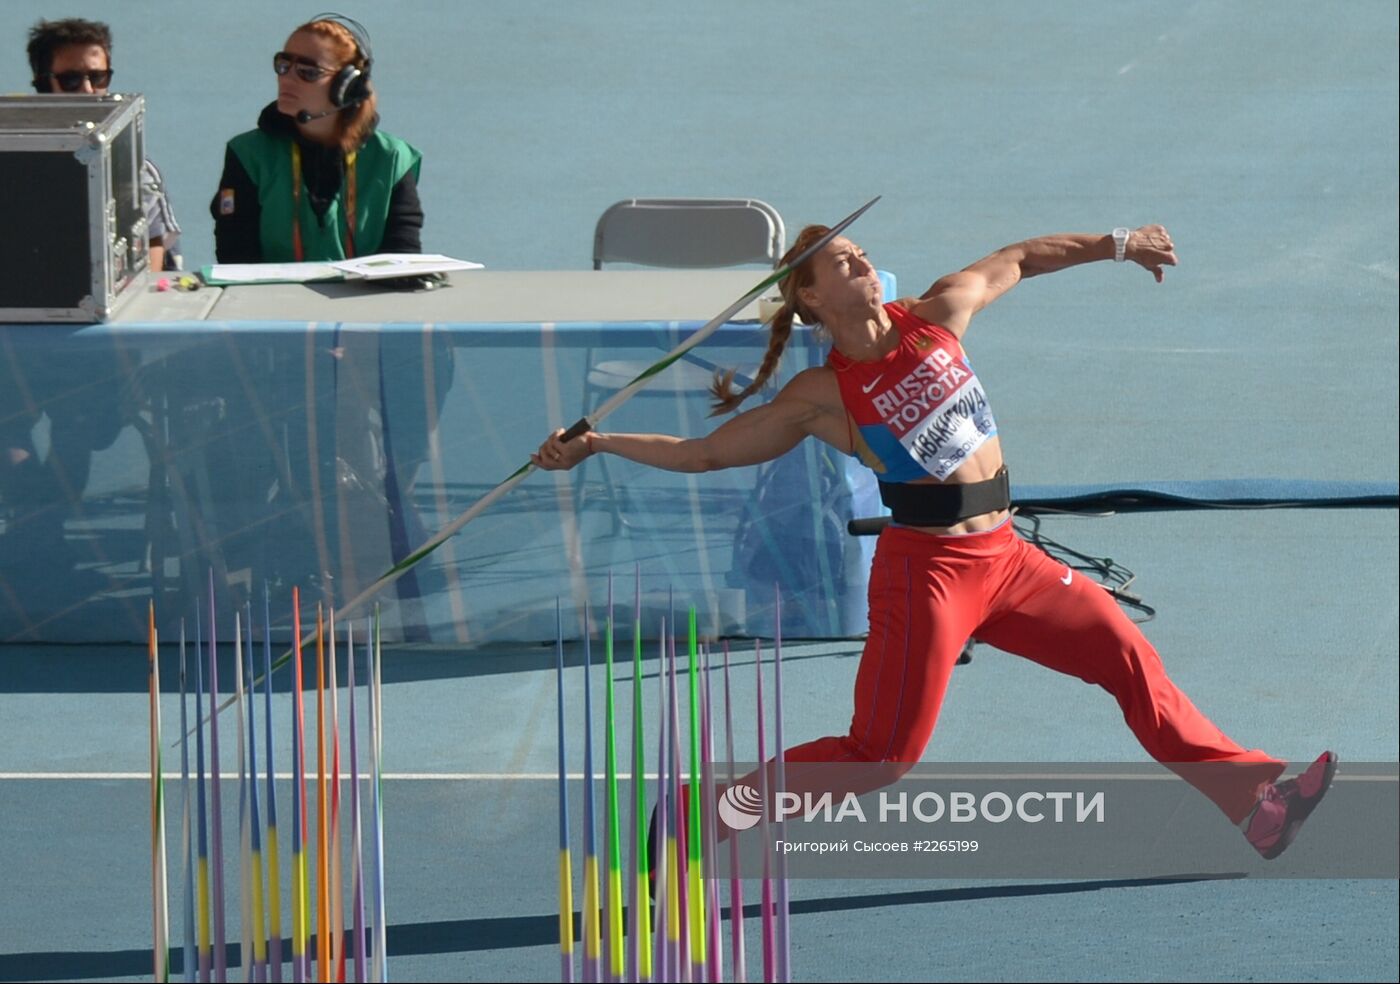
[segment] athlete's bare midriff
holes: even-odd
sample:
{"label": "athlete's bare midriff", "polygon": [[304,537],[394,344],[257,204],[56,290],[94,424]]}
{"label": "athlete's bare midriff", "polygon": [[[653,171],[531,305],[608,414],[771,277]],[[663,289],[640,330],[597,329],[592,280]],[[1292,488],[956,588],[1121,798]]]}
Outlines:
{"label": "athlete's bare midriff", "polygon": [[[966,461],[946,480],[941,482],[931,476],[911,483],[915,485],[941,485],[970,484],[993,478],[1004,465],[998,437],[992,437]],[[1003,509],[970,517],[950,526],[942,527],[906,527],[923,532],[938,535],[973,533],[992,529],[1004,522],[1010,514],[1009,510]]]}

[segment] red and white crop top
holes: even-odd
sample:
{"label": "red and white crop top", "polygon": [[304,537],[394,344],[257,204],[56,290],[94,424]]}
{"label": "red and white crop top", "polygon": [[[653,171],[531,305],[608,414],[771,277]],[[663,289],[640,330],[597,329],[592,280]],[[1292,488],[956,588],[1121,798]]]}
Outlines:
{"label": "red and white crop top", "polygon": [[956,336],[946,328],[926,322],[895,303],[885,303],[885,309],[900,335],[900,345],[881,359],[864,363],[852,360],[833,349],[826,363],[835,370],[843,402],[858,430],[854,436],[854,452],[883,482],[900,483],[928,476],[944,481],[998,431],[986,395]]}

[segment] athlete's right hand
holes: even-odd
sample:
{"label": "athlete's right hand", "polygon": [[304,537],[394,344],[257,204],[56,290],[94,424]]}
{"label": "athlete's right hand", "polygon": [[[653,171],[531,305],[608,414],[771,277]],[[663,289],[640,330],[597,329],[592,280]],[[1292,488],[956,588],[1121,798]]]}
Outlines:
{"label": "athlete's right hand", "polygon": [[531,461],[535,466],[544,470],[569,470],[590,455],[588,433],[567,442],[561,440],[564,430],[558,429],[551,434],[535,453],[531,455]]}
{"label": "athlete's right hand", "polygon": [[1170,234],[1162,225],[1154,225],[1143,226],[1131,232],[1127,245],[1125,258],[1138,264],[1152,273],[1158,283],[1164,282],[1164,266],[1177,266],[1178,260]]}

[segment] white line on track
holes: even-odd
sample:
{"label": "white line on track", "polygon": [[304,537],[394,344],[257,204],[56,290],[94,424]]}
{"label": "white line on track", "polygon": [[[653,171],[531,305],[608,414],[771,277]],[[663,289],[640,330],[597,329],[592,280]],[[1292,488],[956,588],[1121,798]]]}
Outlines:
{"label": "white line on track", "polygon": [[[1173,774],[1154,775],[1093,773],[1027,774],[990,773],[986,774],[911,773],[905,774],[904,779],[929,779],[942,781],[1037,780],[1080,781],[1122,780],[1143,781],[1173,781],[1180,778]],[[558,773],[515,773],[437,772],[433,773],[384,773],[381,779],[391,781],[557,781]],[[100,781],[149,780],[148,772],[0,772],[0,781],[37,780],[95,780]],[[1349,774],[1341,773],[1334,778],[1338,782],[1400,782],[1400,774]],[[277,773],[275,779],[290,781],[294,778],[291,773]],[[180,780],[180,773],[165,773],[166,782]],[[237,782],[238,776],[225,773],[221,777],[224,782]],[[584,780],[582,773],[567,773],[568,780]],[[618,781],[631,781],[631,773],[617,773]],[[658,777],[654,774],[646,774],[647,781],[653,781]],[[361,779],[370,779],[369,773],[361,773]],[[314,774],[308,774],[307,779],[315,780]],[[340,778],[349,779],[348,771]],[[600,773],[595,778],[604,779]]]}

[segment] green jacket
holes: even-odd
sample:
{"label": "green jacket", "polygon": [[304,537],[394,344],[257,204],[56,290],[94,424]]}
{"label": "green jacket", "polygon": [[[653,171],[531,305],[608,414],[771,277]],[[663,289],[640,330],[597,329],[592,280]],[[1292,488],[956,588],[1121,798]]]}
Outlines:
{"label": "green jacket", "polygon": [[[285,262],[294,261],[293,234],[292,141],[257,128],[235,137],[228,143],[257,189],[261,213],[260,230],[264,262]],[[369,255],[379,251],[394,186],[411,170],[416,182],[422,154],[404,141],[375,130],[356,154],[355,166],[356,198],[354,243],[357,256]],[[299,211],[300,227],[305,261],[346,259],[346,196],[349,177],[348,166],[346,177],[324,216],[317,215],[310,204],[310,196],[303,187]]]}

